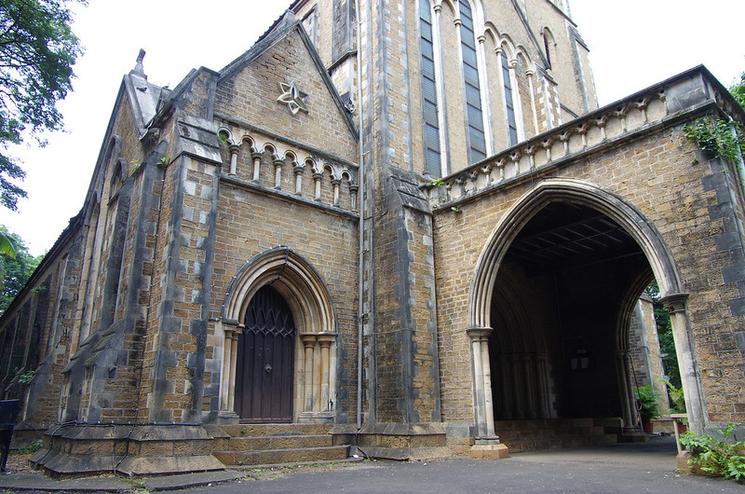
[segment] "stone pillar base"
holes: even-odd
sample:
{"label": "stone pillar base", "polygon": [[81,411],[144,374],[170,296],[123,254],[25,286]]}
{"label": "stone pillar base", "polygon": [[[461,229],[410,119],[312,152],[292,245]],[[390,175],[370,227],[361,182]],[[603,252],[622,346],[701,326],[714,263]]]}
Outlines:
{"label": "stone pillar base", "polygon": [[329,424],[333,424],[334,420],[334,416],[333,412],[304,412],[299,414],[297,421],[299,423],[306,423]]}
{"label": "stone pillar base", "polygon": [[239,424],[240,418],[237,413],[233,412],[225,411],[220,411],[217,418],[216,423],[219,424],[226,425]]}
{"label": "stone pillar base", "polygon": [[[363,455],[372,458],[398,460],[429,459],[449,457],[452,453],[448,447],[444,424],[440,423],[402,424],[389,423],[366,426],[361,432],[348,436],[353,438],[355,444]],[[340,427],[335,433],[341,433]]]}
{"label": "stone pillar base", "polygon": [[493,444],[480,444],[476,443],[470,449],[469,454],[473,459],[488,460],[497,460],[507,458],[509,455],[509,451],[507,446],[501,443]]}
{"label": "stone pillar base", "polygon": [[36,453],[31,461],[34,466],[53,476],[93,475],[103,473],[120,473],[128,476],[155,475],[207,471],[224,470],[225,466],[211,454],[212,437],[203,426],[179,425],[111,425],[73,424],[52,427],[46,434],[47,446]]}

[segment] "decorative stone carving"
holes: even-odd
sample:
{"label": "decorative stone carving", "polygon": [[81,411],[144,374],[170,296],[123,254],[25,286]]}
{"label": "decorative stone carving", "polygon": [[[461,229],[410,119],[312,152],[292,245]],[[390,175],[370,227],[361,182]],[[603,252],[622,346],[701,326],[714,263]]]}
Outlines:
{"label": "decorative stone carving", "polygon": [[283,92],[276,101],[287,105],[292,114],[296,115],[300,112],[308,113],[307,102],[308,95],[298,89],[295,82],[291,82],[290,84],[280,83],[281,89]]}

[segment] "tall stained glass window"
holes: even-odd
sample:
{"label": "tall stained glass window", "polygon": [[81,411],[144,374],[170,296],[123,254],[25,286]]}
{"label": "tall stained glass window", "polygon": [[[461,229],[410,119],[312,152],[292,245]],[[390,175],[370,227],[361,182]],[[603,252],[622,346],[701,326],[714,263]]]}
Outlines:
{"label": "tall stained glass window", "polygon": [[509,63],[506,54],[502,52],[501,57],[501,61],[504,84],[504,89],[508,131],[508,137],[509,145],[514,147],[518,142],[518,138],[517,123],[515,109],[514,94],[510,74]]}
{"label": "tall stained glass window", "polygon": [[473,15],[473,11],[470,4],[467,0],[459,0],[461,19],[461,39],[466,99],[466,118],[468,127],[469,157],[469,162],[474,163],[486,158],[486,144],[478,64]]}
{"label": "tall stained glass window", "polygon": [[420,0],[420,27],[421,37],[420,41],[421,63],[421,77],[423,108],[423,122],[424,156],[426,168],[430,175],[434,177],[441,177],[441,151],[439,114],[436,79],[434,45],[434,36],[430,4],[428,0]]}

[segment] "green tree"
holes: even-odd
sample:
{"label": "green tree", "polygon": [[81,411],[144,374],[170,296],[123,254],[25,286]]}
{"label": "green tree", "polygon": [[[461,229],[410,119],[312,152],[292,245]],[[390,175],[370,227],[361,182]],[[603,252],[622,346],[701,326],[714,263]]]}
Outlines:
{"label": "green tree", "polygon": [[660,302],[660,295],[658,286],[655,280],[646,290],[648,296],[653,299],[654,305],[654,314],[657,328],[659,344],[665,373],[671,384],[678,388],[682,387],[676,352],[674,343],[672,327],[669,313]]}
{"label": "green tree", "polygon": [[3,0],[0,4],[0,203],[11,210],[16,210],[18,199],[26,196],[26,192],[13,181],[24,179],[25,173],[17,161],[9,154],[8,149],[11,144],[19,144],[29,137],[34,137],[40,145],[45,145],[42,132],[62,129],[62,117],[56,106],[57,101],[64,99],[71,87],[71,81],[74,75],[72,67],[81,52],[79,41],[70,28],[71,14],[68,6],[71,2],[85,4],[86,0]]}
{"label": "green tree", "polygon": [[745,72],[741,76],[740,81],[729,88],[730,93],[732,94],[742,108],[745,110]]}
{"label": "green tree", "polygon": [[9,255],[5,253],[0,253],[0,274],[2,274],[2,282],[0,285],[0,314],[5,311],[16,296],[24,287],[36,268],[43,258],[43,256],[39,256],[35,257],[29,254],[26,246],[22,238],[16,234],[8,232],[6,226],[0,226],[0,235],[3,235],[10,240],[14,248],[14,255]]}

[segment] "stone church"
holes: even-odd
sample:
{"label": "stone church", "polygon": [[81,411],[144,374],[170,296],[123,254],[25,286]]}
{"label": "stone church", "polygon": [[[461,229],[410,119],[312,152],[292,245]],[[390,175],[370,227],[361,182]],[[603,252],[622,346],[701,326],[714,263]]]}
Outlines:
{"label": "stone church", "polygon": [[352,448],[366,456],[398,459],[462,454],[497,459],[515,451],[617,441],[639,429],[636,408],[638,327],[645,322],[639,299],[653,280],[671,317],[690,426],[696,432],[745,421],[745,168],[704,154],[682,134],[684,125],[706,115],[745,122],[745,113],[704,67],[695,68],[599,109],[586,44],[577,30],[567,0],[296,0],[250,49],[219,71],[198,67],[171,90],[148,79],[142,52],[134,68],[123,77],[84,204],[0,321],[0,375],[3,397],[23,400],[17,436],[46,438],[33,463],[55,474],[114,472],[137,474],[213,470],[235,465],[346,458]]}

